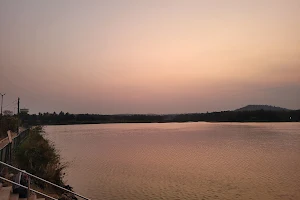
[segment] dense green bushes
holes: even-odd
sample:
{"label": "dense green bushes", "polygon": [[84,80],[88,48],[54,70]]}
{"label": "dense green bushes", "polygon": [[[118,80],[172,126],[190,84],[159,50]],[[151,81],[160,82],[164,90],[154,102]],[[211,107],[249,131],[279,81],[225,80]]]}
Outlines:
{"label": "dense green bushes", "polygon": [[[29,135],[22,144],[15,149],[14,156],[14,161],[17,166],[22,169],[28,172],[47,180],[51,182],[59,185],[63,185],[63,171],[66,166],[65,164],[61,164],[60,160],[60,156],[57,152],[52,144],[48,140],[44,138],[42,134],[43,132],[42,127],[35,127],[30,131]],[[36,184],[42,188],[47,187],[41,182],[36,182]]]}

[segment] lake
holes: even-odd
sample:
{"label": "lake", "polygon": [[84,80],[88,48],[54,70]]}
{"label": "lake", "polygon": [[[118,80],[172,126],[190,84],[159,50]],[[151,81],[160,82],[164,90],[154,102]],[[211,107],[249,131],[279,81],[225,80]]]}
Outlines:
{"label": "lake", "polygon": [[45,126],[46,137],[55,144],[65,162],[69,163],[65,176],[66,183],[74,187],[75,191],[94,200],[111,199],[203,199],[260,199],[269,200],[300,199],[300,123],[200,123],[176,123],[122,124],[73,125],[57,126]]}

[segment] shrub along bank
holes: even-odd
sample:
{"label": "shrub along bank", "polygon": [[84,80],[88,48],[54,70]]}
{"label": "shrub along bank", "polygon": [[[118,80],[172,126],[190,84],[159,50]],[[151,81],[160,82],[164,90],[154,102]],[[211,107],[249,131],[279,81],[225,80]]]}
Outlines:
{"label": "shrub along bank", "polygon": [[[37,176],[56,184],[64,187],[63,177],[64,177],[63,169],[64,170],[67,164],[62,164],[60,156],[53,145],[49,141],[43,137],[43,128],[39,126],[34,128],[30,131],[29,136],[15,149],[14,153],[14,163],[17,167]],[[34,184],[40,188],[44,190],[53,191],[53,189],[50,185],[40,181],[34,180]]]}

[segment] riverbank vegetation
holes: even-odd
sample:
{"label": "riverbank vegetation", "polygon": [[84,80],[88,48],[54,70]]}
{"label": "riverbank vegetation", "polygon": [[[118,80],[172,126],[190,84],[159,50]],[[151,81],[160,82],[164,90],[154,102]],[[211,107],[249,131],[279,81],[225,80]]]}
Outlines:
{"label": "riverbank vegetation", "polygon": [[[64,187],[63,177],[64,177],[63,169],[64,170],[67,164],[62,164],[60,156],[53,145],[49,141],[43,137],[43,130],[41,126],[38,126],[32,129],[31,129],[29,134],[27,138],[15,149],[14,154],[14,158],[13,162],[17,167],[51,182]],[[34,183],[42,189],[46,189],[50,187],[43,182],[35,180],[34,179]]]}
{"label": "riverbank vegetation", "polygon": [[149,123],[182,122],[196,122],[200,121],[213,122],[300,122],[300,110],[267,111],[265,110],[257,110],[255,111],[228,111],[205,113],[172,114],[166,115],[136,114],[114,115],[83,114],[72,114],[61,112],[59,114],[55,113],[43,113],[28,115],[23,115],[22,118],[23,122],[30,125],[53,125],[76,124],[87,124],[110,123]]}

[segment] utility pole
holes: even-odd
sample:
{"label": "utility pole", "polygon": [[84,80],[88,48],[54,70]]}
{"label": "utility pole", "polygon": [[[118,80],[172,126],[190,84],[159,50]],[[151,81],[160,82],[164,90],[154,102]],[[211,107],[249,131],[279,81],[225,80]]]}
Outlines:
{"label": "utility pole", "polygon": [[20,104],[20,98],[18,96],[18,108],[17,112],[18,110],[18,114],[19,116]]}
{"label": "utility pole", "polygon": [[4,97],[5,93],[4,94],[0,93],[1,97],[1,115],[2,117],[2,113],[3,101],[3,95]]}
{"label": "utility pole", "polygon": [[20,99],[18,96],[18,106],[17,110],[18,108],[17,113],[18,113],[17,117],[18,115],[17,120],[18,120],[17,125],[17,132],[19,135],[19,130],[20,116],[19,112],[20,110]]}

